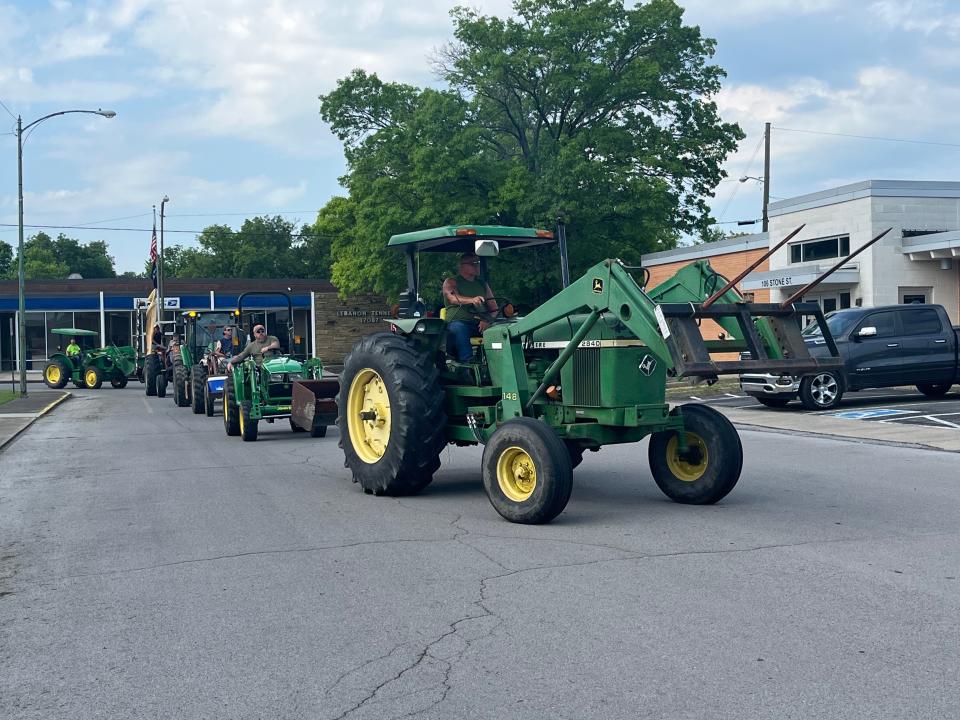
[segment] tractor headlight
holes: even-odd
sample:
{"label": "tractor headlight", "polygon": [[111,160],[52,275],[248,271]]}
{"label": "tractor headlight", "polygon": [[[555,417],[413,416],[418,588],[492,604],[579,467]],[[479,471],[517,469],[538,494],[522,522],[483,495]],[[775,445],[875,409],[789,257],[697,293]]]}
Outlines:
{"label": "tractor headlight", "polygon": [[426,324],[422,322],[418,322],[414,327],[414,331],[418,333],[424,333],[426,329]]}
{"label": "tractor headlight", "polygon": [[269,381],[273,383],[277,383],[284,382],[285,378],[285,373],[270,373]]}

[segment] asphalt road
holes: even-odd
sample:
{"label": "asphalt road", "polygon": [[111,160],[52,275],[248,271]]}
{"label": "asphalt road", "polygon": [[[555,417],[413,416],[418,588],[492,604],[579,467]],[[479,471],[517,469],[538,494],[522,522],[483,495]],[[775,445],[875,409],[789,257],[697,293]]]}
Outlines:
{"label": "asphalt road", "polygon": [[548,527],[511,526],[494,513],[480,488],[478,449],[450,449],[433,484],[421,496],[400,500],[367,496],[348,480],[335,435],[317,440],[265,425],[256,444],[224,436],[221,423],[130,388],[80,393],[37,422],[0,454],[0,718],[315,718],[544,719],[955,718],[960,716],[960,467],[957,454],[766,432],[742,432],[746,455],[741,483],[723,503],[706,508],[668,503],[648,475],[645,444],[587,454],[567,510]]}
{"label": "asphalt road", "polygon": [[792,402],[785,408],[769,408],[762,405],[754,398],[737,391],[708,397],[700,397],[694,393],[681,399],[689,399],[723,407],[749,410],[761,413],[798,413],[877,422],[952,428],[960,431],[960,386],[956,386],[952,391],[942,398],[933,399],[925,396],[912,387],[900,387],[868,390],[846,393],[837,408],[825,411],[806,411],[799,401]]}

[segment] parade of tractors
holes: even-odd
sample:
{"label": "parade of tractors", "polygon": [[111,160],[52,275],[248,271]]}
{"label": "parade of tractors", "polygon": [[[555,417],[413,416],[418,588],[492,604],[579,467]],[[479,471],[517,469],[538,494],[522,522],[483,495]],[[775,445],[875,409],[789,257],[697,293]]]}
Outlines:
{"label": "parade of tractors", "polygon": [[[586,452],[649,438],[647,454],[652,479],[668,498],[682,504],[713,504],[728,495],[740,477],[744,457],[737,430],[723,414],[703,403],[669,404],[666,398],[668,378],[713,383],[719,376],[753,372],[799,375],[836,368],[841,360],[817,303],[754,304],[734,287],[740,278],[724,279],[705,260],[690,264],[656,287],[647,287],[648,271],[611,259],[600,260],[578,278],[570,279],[564,225],[558,222],[557,230],[460,224],[392,236],[384,249],[405,263],[407,283],[390,318],[355,343],[334,375],[319,358],[296,352],[292,299],[284,292],[244,292],[232,310],[159,312],[155,292],[138,318],[138,347],[92,347],[96,333],[69,327],[51,331],[70,343],[50,359],[42,375],[48,386],[99,388],[104,381],[120,389],[132,378],[141,382],[149,398],[171,395],[175,405],[209,417],[221,414],[225,435],[256,442],[265,424],[320,439],[336,424],[346,467],[364,492],[377,496],[412,496],[431,484],[447,446],[481,446],[480,477],[491,506],[507,521],[526,524],[547,523],[563,511],[572,493],[573,473]],[[420,286],[419,256],[424,253],[470,256],[484,285],[500,253],[520,253],[537,245],[556,248],[562,286],[549,300],[520,316],[508,298],[473,298],[432,310],[425,303],[439,290]],[[460,307],[481,323],[469,339],[456,336],[446,315]],[[818,325],[827,351],[812,357],[800,333],[803,315]],[[264,307],[281,308],[268,330]],[[701,323],[720,329],[709,338]]]}

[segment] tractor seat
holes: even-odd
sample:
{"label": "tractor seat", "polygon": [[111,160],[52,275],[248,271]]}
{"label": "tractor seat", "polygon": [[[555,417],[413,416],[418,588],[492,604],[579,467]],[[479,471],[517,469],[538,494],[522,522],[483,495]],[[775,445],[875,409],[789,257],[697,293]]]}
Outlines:
{"label": "tractor seat", "polygon": [[[479,336],[475,337],[471,337],[470,342],[471,346],[483,346],[483,338]],[[439,311],[439,316],[441,320],[446,320],[446,307],[441,307]]]}

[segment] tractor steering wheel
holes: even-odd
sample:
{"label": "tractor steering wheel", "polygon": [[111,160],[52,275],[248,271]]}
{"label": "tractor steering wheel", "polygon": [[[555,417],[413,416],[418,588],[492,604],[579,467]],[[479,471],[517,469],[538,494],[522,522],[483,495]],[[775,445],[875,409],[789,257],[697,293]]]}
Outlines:
{"label": "tractor steering wheel", "polygon": [[516,314],[513,303],[506,296],[494,296],[486,300],[494,301],[499,308],[495,311],[491,311],[487,310],[477,313],[477,317],[491,324],[496,324],[512,322]]}

